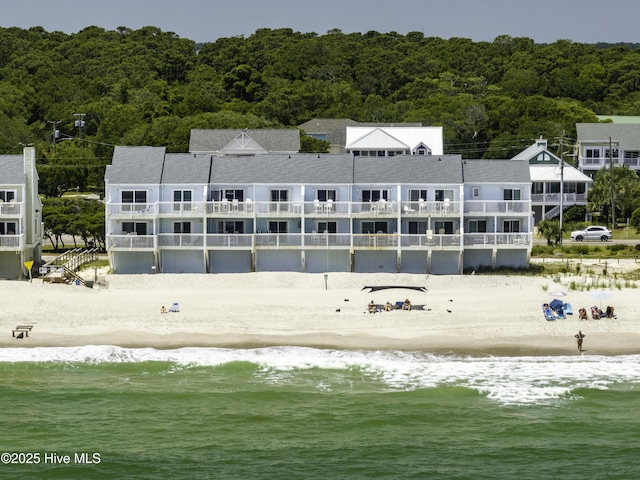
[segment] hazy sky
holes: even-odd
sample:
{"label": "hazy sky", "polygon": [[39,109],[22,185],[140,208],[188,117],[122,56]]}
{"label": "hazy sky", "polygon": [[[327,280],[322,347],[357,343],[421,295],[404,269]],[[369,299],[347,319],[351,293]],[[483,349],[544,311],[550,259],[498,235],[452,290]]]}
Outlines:
{"label": "hazy sky", "polygon": [[21,27],[42,26],[45,30],[75,33],[93,24],[111,31],[120,26],[136,29],[145,26],[154,26],[198,42],[210,42],[222,37],[248,36],[261,28],[290,28],[297,32],[323,34],[332,29],[339,29],[345,33],[376,31],[382,33],[394,31],[403,34],[420,30],[425,36],[470,38],[477,41],[490,41],[499,35],[531,38],[537,43],[550,43],[562,38],[581,43],[612,42],[640,42],[640,3],[635,0],[419,0],[324,0],[313,2],[306,0],[100,0],[4,0],[0,12],[0,27]]}

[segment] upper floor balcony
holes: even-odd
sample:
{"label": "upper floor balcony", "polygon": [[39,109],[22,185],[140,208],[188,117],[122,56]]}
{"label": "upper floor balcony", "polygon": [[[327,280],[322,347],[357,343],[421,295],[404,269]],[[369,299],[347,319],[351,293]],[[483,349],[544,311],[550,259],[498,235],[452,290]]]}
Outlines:
{"label": "upper floor balcony", "polygon": [[13,200],[6,202],[0,200],[0,218],[7,219],[14,219],[21,218],[23,214],[25,207],[25,202],[18,202]]}
{"label": "upper floor balcony", "polygon": [[5,235],[0,235],[0,251],[12,251],[19,252],[24,249],[25,235],[23,234],[18,235],[14,234],[9,234]]}
{"label": "upper floor balcony", "polygon": [[[231,200],[200,202],[117,203],[107,203],[107,216],[114,220],[141,220],[159,218],[200,218],[204,216],[212,218],[234,217],[232,218],[255,217],[272,218],[276,217],[287,218],[298,218],[302,217],[319,218],[330,216],[348,218],[398,218],[398,216],[419,217],[459,217],[462,209],[462,203],[458,201],[396,201],[380,200],[375,202],[321,201],[254,201],[247,199],[243,201]],[[496,204],[495,209],[500,210]]]}
{"label": "upper floor balcony", "polygon": [[[531,203],[535,204],[560,205],[560,200],[561,196],[560,193],[548,193],[544,194],[531,194]],[[587,205],[587,193],[564,193],[562,197],[563,202],[565,205],[578,204]]]}
{"label": "upper floor balcony", "polygon": [[519,216],[529,216],[531,213],[531,206],[530,201],[512,200],[488,200],[484,201],[478,200],[471,200],[464,203],[464,213],[470,215],[485,215],[489,216],[493,215],[502,216],[506,215]]}
{"label": "upper floor balcony", "polygon": [[640,170],[640,157],[634,152],[633,154],[629,153],[626,155],[617,155],[610,158],[607,156],[602,156],[586,157],[580,156],[578,159],[578,165],[580,170],[589,170],[587,171],[599,170],[604,167],[609,167],[610,163],[612,162],[614,166],[628,165],[633,170]]}

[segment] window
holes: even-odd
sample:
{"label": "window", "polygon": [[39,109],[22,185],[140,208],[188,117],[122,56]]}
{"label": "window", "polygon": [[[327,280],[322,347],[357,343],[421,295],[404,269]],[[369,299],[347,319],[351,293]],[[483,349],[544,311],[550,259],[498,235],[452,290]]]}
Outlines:
{"label": "window", "polygon": [[408,224],[408,234],[412,235],[421,234],[426,234],[427,228],[428,225],[426,221],[410,221]]}
{"label": "window", "polygon": [[221,192],[221,197],[229,201],[237,200],[239,202],[244,202],[244,190],[240,189],[222,189]]}
{"label": "window", "polygon": [[520,221],[518,220],[504,220],[503,223],[503,232],[506,233],[519,233],[520,231]]}
{"label": "window", "polygon": [[453,222],[451,221],[435,221],[434,224],[434,233],[438,233],[439,234],[443,233],[446,234],[453,234]]}
{"label": "window", "polygon": [[190,234],[191,232],[191,222],[174,222],[173,225],[173,233],[176,234]]}
{"label": "window", "polygon": [[640,156],[640,152],[638,151],[625,151],[624,154],[624,164],[633,167],[637,167],[639,164]]}
{"label": "window", "polygon": [[585,147],[584,152],[584,164],[599,164],[600,159],[601,155],[601,151],[600,147]]}
{"label": "window", "polygon": [[362,202],[376,202],[381,199],[388,200],[388,190],[362,190]]}
{"label": "window", "polygon": [[448,190],[435,190],[435,201],[439,202],[443,202],[446,199],[453,200],[454,196],[454,191],[450,189],[446,189]]}
{"label": "window", "polygon": [[427,190],[425,189],[413,189],[409,191],[409,200],[412,202],[416,202],[420,200],[418,199],[426,200],[427,198]]}
{"label": "window", "polygon": [[270,211],[277,212],[286,212],[288,209],[288,198],[289,194],[288,190],[284,189],[275,189],[270,191],[271,195]]}
{"label": "window", "polygon": [[478,187],[473,187],[472,190],[472,198],[476,199],[480,198],[480,188]]}
{"label": "window", "polygon": [[468,225],[468,232],[471,233],[487,233],[487,221],[485,220],[469,220]]}
{"label": "window", "polygon": [[274,189],[275,190],[271,190],[271,201],[274,202],[287,202],[288,200],[288,190]]}
{"label": "window", "polygon": [[192,201],[192,191],[188,190],[175,190],[173,193],[173,199],[174,203],[173,210],[176,211],[189,211],[193,208],[190,202]]}
{"label": "window", "polygon": [[123,234],[130,234],[134,233],[138,235],[147,235],[147,224],[143,222],[122,222],[122,230]]}
{"label": "window", "polygon": [[285,221],[270,221],[269,224],[269,233],[288,233],[288,223]]}
{"label": "window", "polygon": [[15,235],[16,233],[16,223],[14,222],[0,222],[0,235]]}
{"label": "window", "polygon": [[125,190],[121,192],[121,203],[126,204],[135,204],[133,205],[123,205],[122,210],[125,211],[130,211],[143,210],[147,205],[147,191],[143,190]]}
{"label": "window", "polygon": [[218,233],[220,234],[224,233],[229,234],[244,234],[244,222],[240,221],[219,221],[218,224]]}
{"label": "window", "polygon": [[317,225],[317,231],[320,232],[324,232],[326,231],[333,234],[337,233],[337,222],[333,221],[329,221],[331,222],[318,222]]}
{"label": "window", "polygon": [[388,233],[388,223],[385,221],[376,221],[374,222],[368,221],[362,223],[362,234],[372,234],[380,232],[384,233]]}
{"label": "window", "polygon": [[5,201],[3,202],[8,202],[16,199],[16,193],[15,191],[5,190],[0,190],[0,200]]}
{"label": "window", "polygon": [[[608,147],[604,149],[604,155],[606,159],[612,158],[615,160],[614,161],[618,159],[619,155],[619,151],[617,147],[614,147],[610,149]],[[626,157],[628,152],[625,151],[625,159]],[[611,156],[610,158],[610,154],[611,152]]]}
{"label": "window", "polygon": [[321,189],[317,190],[317,200],[322,201],[320,202],[325,202],[328,200],[336,201],[337,198],[336,194],[336,190],[326,189]]}
{"label": "window", "polygon": [[515,201],[521,200],[521,193],[520,189],[504,189],[503,194],[503,199],[506,201],[517,200]]}

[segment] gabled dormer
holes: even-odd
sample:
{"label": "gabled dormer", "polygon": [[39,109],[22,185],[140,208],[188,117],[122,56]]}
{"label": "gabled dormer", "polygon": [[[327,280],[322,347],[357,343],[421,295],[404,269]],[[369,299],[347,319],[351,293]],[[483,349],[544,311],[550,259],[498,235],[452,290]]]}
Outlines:
{"label": "gabled dormer", "polygon": [[219,154],[226,155],[256,155],[265,154],[268,152],[263,148],[246,133],[243,131],[221,149]]}
{"label": "gabled dormer", "polygon": [[427,145],[422,142],[420,142],[417,146],[413,148],[412,153],[414,155],[432,155],[432,151]]}

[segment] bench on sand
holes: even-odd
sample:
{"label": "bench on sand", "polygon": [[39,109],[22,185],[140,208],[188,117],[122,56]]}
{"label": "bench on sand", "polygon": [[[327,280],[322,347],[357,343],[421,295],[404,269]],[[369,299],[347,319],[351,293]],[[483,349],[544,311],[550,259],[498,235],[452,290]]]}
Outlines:
{"label": "bench on sand", "polygon": [[16,333],[21,334],[19,333],[24,333],[24,336],[28,337],[29,333],[33,328],[33,325],[17,325],[12,331],[12,337],[16,337]]}

